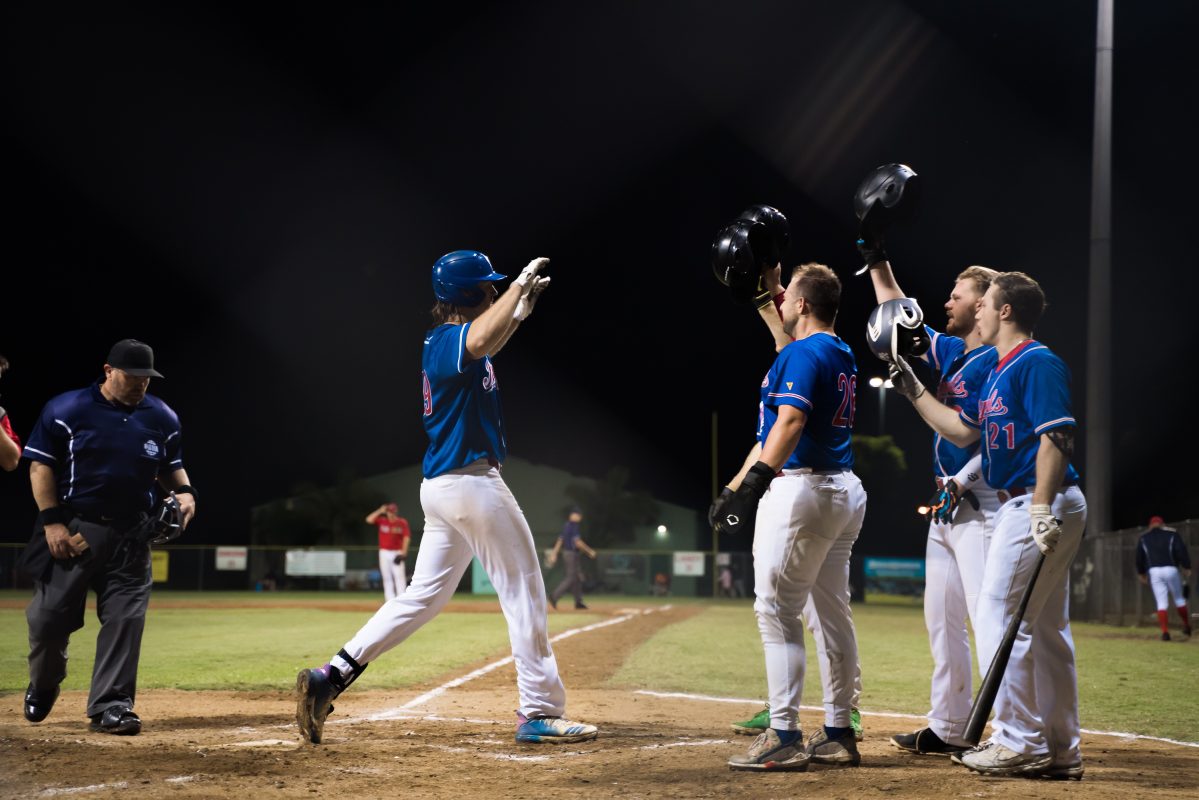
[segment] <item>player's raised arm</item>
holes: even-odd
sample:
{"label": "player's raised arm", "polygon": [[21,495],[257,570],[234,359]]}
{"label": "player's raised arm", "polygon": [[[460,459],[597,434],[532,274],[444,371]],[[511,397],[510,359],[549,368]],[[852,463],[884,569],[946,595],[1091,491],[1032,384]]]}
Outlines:
{"label": "player's raised arm", "polygon": [[[491,306],[474,319],[467,334],[465,348],[471,359],[476,360],[498,351],[511,335],[521,318],[517,316],[517,305],[530,294],[535,285],[545,285],[538,280],[538,272],[550,263],[548,258],[537,258],[530,262],[504,293],[494,300]],[[492,283],[488,282],[482,287],[487,291],[494,291]]]}

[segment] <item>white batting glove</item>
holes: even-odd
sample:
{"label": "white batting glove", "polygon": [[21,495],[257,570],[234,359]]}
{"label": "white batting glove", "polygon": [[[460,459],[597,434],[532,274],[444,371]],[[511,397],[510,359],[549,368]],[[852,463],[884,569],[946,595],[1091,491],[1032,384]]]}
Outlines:
{"label": "white batting glove", "polygon": [[1038,548],[1042,553],[1047,555],[1053,552],[1062,534],[1061,525],[1061,520],[1054,517],[1050,505],[1043,504],[1030,505],[1030,526],[1031,534]]}
{"label": "white batting glove", "polygon": [[531,291],[534,280],[538,277],[539,271],[549,264],[549,258],[540,257],[532,260],[522,271],[519,276],[515,279],[514,283],[521,287],[522,295],[526,295]]}
{"label": "white batting glove", "polygon": [[902,395],[914,403],[926,390],[923,384],[918,378],[906,360],[901,357],[897,357],[896,361],[891,363],[889,367],[889,376],[896,390]]}
{"label": "white batting glove", "polygon": [[522,295],[518,302],[513,314],[514,319],[521,321],[525,320],[532,312],[534,306],[542,291],[549,285],[551,278],[547,276],[545,277],[537,277],[532,280],[527,294]]}

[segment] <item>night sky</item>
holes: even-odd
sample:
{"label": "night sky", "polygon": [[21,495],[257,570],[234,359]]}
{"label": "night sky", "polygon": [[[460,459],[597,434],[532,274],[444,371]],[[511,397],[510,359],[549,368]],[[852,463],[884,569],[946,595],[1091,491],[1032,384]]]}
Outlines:
{"label": "night sky", "polygon": [[[420,344],[431,306],[430,267],[439,254],[464,247],[487,251],[499,271],[515,276],[533,256],[550,256],[553,285],[497,361],[512,455],[598,478],[618,464],[631,469],[633,485],[666,500],[705,509],[710,498],[711,414],[719,414],[718,474],[727,481],[753,442],[759,383],[774,353],[754,310],[734,305],[709,269],[714,232],[752,203],[771,203],[790,217],[794,242],[786,263],[828,262],[845,282],[838,330],[859,355],[858,431],[877,433],[877,393],[865,380],[885,372],[864,346],[864,323],[875,299],[867,277],[858,278],[851,193],[870,167],[895,160],[913,165],[925,181],[920,217],[888,240],[898,280],[936,326],[955,274],[970,263],[1026,271],[1042,282],[1051,306],[1036,333],[1071,365],[1076,413],[1085,429],[1086,315],[1095,15],[1093,2],[875,2],[851,3],[527,3],[499,6],[428,5],[378,12],[343,6],[281,12],[151,7],[135,12],[6,6],[2,13],[5,222],[0,350],[14,365],[0,384],[1,401],[23,437],[50,396],[89,383],[115,340],[133,336],[153,345],[163,379],[150,387],[182,416],[187,467],[202,496],[190,542],[245,542],[251,506],[287,493],[297,483],[393,470],[422,458]],[[1113,225],[1113,515],[1117,527],[1195,516],[1196,469],[1189,448],[1194,324],[1183,303],[1197,294],[1195,144],[1199,103],[1192,52],[1199,7],[1187,1],[1119,2],[1116,16]],[[889,554],[920,554],[926,525],[910,510],[930,494],[930,435],[901,397],[891,395],[885,422],[911,463],[892,489],[893,507],[870,505],[862,549]],[[26,539],[35,513],[25,466],[0,478],[0,534],[6,542]]]}

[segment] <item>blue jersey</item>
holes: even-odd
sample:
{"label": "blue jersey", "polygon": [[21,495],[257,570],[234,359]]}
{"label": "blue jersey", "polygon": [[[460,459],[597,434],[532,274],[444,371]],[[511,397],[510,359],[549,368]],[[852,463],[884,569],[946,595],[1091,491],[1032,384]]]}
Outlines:
{"label": "blue jersey", "polygon": [[577,542],[581,535],[580,527],[579,523],[568,520],[565,524],[559,538],[562,540],[562,548],[567,551],[573,551],[577,550]]}
{"label": "blue jersey", "polygon": [[[958,337],[940,333],[926,325],[925,329],[930,338],[931,346],[925,357],[929,364],[937,371],[939,378],[937,397],[939,401],[960,413],[963,408],[976,408],[978,394],[984,380],[996,363],[997,357],[994,346],[980,347],[967,352],[964,340]],[[934,438],[934,470],[937,477],[945,478],[952,477],[965,466],[981,446],[977,442],[963,448],[957,446],[936,432]]]}
{"label": "blue jersey", "polygon": [[177,415],[160,399],[147,394],[135,408],[112,403],[104,397],[98,383],[87,388],[61,394],[47,403],[36,423],[23,452],[25,458],[46,464],[55,471],[57,500],[79,512],[114,517],[122,517],[153,509],[157,501],[156,478],[183,468],[180,425]]}
{"label": "blue jersey", "polygon": [[778,407],[784,405],[796,406],[808,415],[798,446],[783,465],[784,469],[807,467],[815,469],[853,469],[853,458],[850,437],[853,422],[857,376],[856,365],[851,349],[835,335],[814,334],[787,345],[778,356],[762,382],[758,432],[758,441],[764,444],[778,417]]}
{"label": "blue jersey", "polygon": [[[1011,351],[989,373],[979,394],[976,414],[964,408],[959,414],[965,423],[980,430],[983,447],[983,476],[987,484],[996,489],[1008,489],[1033,486],[1036,482],[1036,460],[1041,435],[1056,428],[1077,425],[1072,413],[1069,385],[1070,375],[1065,363],[1045,346],[1033,340],[1026,340]],[[1063,482],[1078,482],[1078,472],[1068,463]]]}
{"label": "blue jersey", "polygon": [[422,358],[423,420],[430,443],[423,461],[423,477],[432,478],[481,459],[503,462],[507,453],[497,379],[490,357],[472,361],[465,347],[470,322],[462,325],[444,324],[430,331],[425,337]]}

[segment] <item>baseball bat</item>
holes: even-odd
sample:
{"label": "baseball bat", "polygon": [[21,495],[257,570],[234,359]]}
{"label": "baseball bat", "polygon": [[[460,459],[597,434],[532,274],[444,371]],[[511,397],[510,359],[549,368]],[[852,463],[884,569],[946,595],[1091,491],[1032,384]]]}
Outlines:
{"label": "baseball bat", "polygon": [[1007,627],[999,647],[996,652],[975,698],[968,721],[964,737],[971,746],[978,745],[985,727],[1007,667],[1017,634],[1039,574],[1045,559],[1045,554],[1040,554],[1015,612]]}

